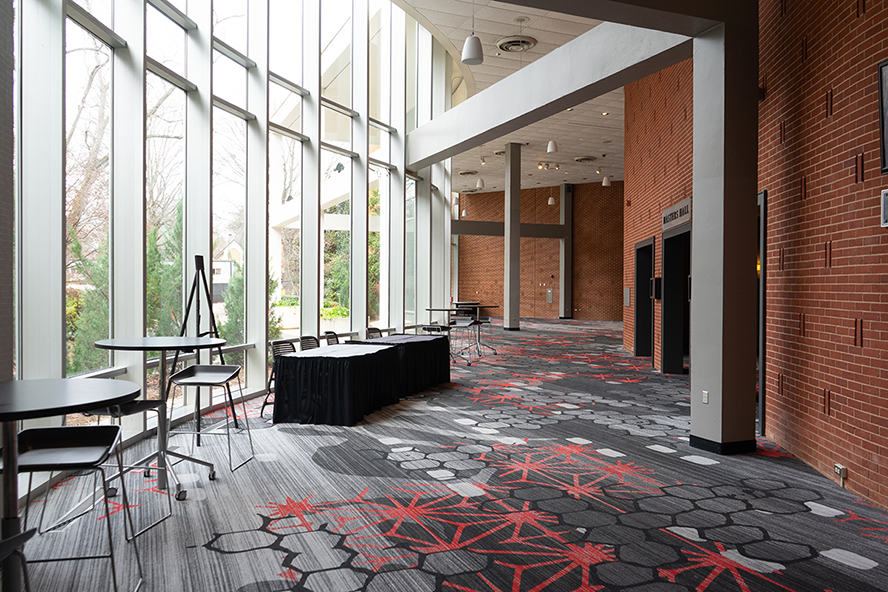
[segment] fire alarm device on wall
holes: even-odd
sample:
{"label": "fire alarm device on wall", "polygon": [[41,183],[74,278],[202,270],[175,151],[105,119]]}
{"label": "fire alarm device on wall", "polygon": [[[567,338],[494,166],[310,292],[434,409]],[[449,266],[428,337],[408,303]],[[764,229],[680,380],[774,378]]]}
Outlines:
{"label": "fire alarm device on wall", "polygon": [[888,227],[888,189],[881,191],[881,227]]}

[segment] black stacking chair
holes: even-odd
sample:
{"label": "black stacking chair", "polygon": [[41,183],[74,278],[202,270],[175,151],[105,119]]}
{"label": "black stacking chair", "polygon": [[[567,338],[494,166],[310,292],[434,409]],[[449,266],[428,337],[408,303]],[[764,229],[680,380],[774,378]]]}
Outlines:
{"label": "black stacking chair", "polygon": [[0,541],[0,563],[12,554],[16,555],[22,565],[22,570],[25,587],[26,592],[31,592],[30,582],[27,569],[27,564],[22,549],[23,545],[35,535],[37,531],[36,529],[32,529],[7,538]]}
{"label": "black stacking chair", "polygon": [[[158,424],[166,419],[161,412],[161,408],[167,401],[166,397],[159,399],[141,399],[106,408],[102,408],[85,412],[84,415],[91,416],[108,416],[120,422],[121,418],[150,411],[156,413]],[[138,465],[126,465],[123,473],[114,475],[104,484],[108,497],[114,497],[118,491],[109,485],[118,477],[123,481],[125,473],[139,469],[144,471],[146,476],[152,471],[162,470],[155,466],[144,466]],[[144,533],[169,518],[172,513],[172,496],[166,496],[168,508],[165,513],[161,514],[159,518],[138,531],[133,533],[132,537],[125,535],[128,541]],[[184,493],[181,489],[181,485],[176,480],[177,486],[176,499],[184,499]],[[168,397],[168,389],[164,389],[160,384],[160,391]],[[170,463],[166,462],[164,470],[169,471]]]}
{"label": "black stacking chair", "polygon": [[[278,356],[288,353],[293,353],[296,351],[295,342],[288,340],[276,340],[271,343],[273,358],[274,361]],[[266,396],[260,411],[260,417],[263,417],[265,407],[273,403],[270,399],[274,392],[274,383],[275,377],[273,364],[269,377]]]}
{"label": "black stacking chair", "polygon": [[382,338],[382,333],[380,329],[376,327],[367,327],[367,339]]}
{"label": "black stacking chair", "polygon": [[320,346],[318,338],[313,336],[302,336],[300,340],[301,344],[301,350],[308,350],[317,348]]}
{"label": "black stacking chair", "polygon": [[[235,466],[232,453],[231,442],[231,422],[228,417],[224,420],[228,445],[230,471],[233,472],[254,458],[254,451],[241,382],[239,376],[241,366],[237,365],[213,364],[195,364],[186,367],[170,377],[170,381],[174,386],[210,387],[224,387],[227,397],[227,404],[231,412],[233,422],[237,423],[237,415],[230,385],[231,381],[237,381],[243,415],[243,420],[249,441],[250,455],[245,459]],[[202,432],[198,429],[194,434],[198,439],[198,446],[202,435],[219,435],[208,432]],[[172,417],[172,406],[169,413]],[[184,432],[175,432],[180,434]]]}
{"label": "black stacking chair", "polygon": [[[123,475],[123,467],[119,444],[122,430],[119,425],[101,425],[95,426],[43,427],[26,429],[18,434],[19,462],[19,472],[31,474],[26,505],[25,520],[27,525],[28,511],[33,472],[50,472],[50,481],[54,472],[95,471],[100,473],[104,484],[107,480],[103,466],[112,452],[116,452],[118,471]],[[110,559],[114,591],[118,592],[117,571],[110,518],[106,520],[109,549],[108,555],[77,556],[30,560],[29,563],[35,563],[103,559]],[[127,520],[133,530],[126,489],[122,481],[121,490],[123,498],[125,532]],[[135,590],[142,585],[142,567],[134,539],[132,543],[138,568],[139,580]],[[48,488],[41,512],[40,524],[42,524],[52,488]],[[111,516],[107,495],[103,487],[103,498],[106,515]],[[67,524],[76,517],[87,513],[89,509],[49,529]]]}
{"label": "black stacking chair", "polygon": [[331,331],[325,331],[325,337],[328,345],[334,345],[339,344],[338,336],[335,332]]}

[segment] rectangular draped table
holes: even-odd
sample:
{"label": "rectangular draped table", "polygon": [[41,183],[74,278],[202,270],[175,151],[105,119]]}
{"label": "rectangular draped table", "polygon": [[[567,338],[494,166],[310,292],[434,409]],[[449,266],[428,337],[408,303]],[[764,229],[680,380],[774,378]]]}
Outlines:
{"label": "rectangular draped table", "polygon": [[354,425],[367,415],[402,398],[450,380],[449,348],[447,337],[416,335],[393,335],[361,342],[350,342],[278,356],[275,361],[275,402],[273,423],[292,422],[307,424]]}
{"label": "rectangular draped table", "polygon": [[275,401],[273,419],[274,423],[291,422],[307,424],[354,425],[366,415],[386,405],[397,402],[402,395],[397,348],[368,345],[350,345],[340,344],[277,356],[275,363]]}
{"label": "rectangular draped table", "polygon": [[437,385],[450,382],[449,342],[447,336],[396,334],[384,337],[348,343],[385,346],[395,346],[398,352],[399,368],[403,397],[415,394]]}

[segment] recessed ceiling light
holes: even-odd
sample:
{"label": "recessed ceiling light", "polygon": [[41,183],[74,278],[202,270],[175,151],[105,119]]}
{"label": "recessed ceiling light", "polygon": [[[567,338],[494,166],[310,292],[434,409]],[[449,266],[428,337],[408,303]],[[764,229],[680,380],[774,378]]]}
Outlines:
{"label": "recessed ceiling light", "polygon": [[565,110],[569,112],[573,110],[573,108],[568,108]]}
{"label": "recessed ceiling light", "polygon": [[606,112],[602,112],[603,117],[604,116],[607,116],[608,114],[608,112],[604,111]]}

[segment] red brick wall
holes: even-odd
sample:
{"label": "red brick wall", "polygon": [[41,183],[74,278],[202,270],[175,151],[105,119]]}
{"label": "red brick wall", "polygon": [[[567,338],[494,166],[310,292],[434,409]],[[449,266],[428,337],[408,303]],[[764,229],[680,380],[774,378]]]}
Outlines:
{"label": "red brick wall", "polygon": [[503,269],[504,237],[474,236],[459,236],[459,294],[454,296],[454,300],[478,301],[487,304],[498,305],[499,309],[490,309],[482,312],[490,316],[503,317],[503,284],[504,278]]}
{"label": "red brick wall", "polygon": [[624,266],[621,255],[623,240],[623,214],[624,182],[614,180],[609,188],[597,183],[575,185],[574,190],[573,301],[573,319],[621,320],[623,315],[622,296],[622,281]]}
{"label": "red brick wall", "polygon": [[[858,2],[847,0],[788,0],[782,13],[781,0],[760,1],[760,75],[766,94],[760,105],[759,187],[768,191],[768,239],[767,402],[766,435],[829,476],[836,461],[848,467],[847,489],[888,507],[888,232],[879,226],[879,192],[888,186],[888,178],[880,173],[880,155],[877,64],[888,58],[888,4],[883,0],[865,0],[863,14],[858,15]],[[862,322],[862,346],[855,342],[855,326]],[[857,167],[858,155],[862,155],[862,181]]]}
{"label": "red brick wall", "polygon": [[[888,230],[879,227],[879,193],[888,183],[880,171],[880,155],[877,64],[887,58],[888,3],[883,1],[819,0],[762,0],[760,7],[760,81],[766,92],[759,113],[759,188],[768,191],[766,435],[826,475],[833,475],[833,462],[848,466],[847,489],[888,507]],[[624,286],[633,285],[635,242],[657,236],[656,273],[661,274],[660,212],[667,206],[691,195],[691,62],[684,62],[626,87],[626,200],[624,254]],[[624,309],[624,341],[628,350],[634,344],[633,309]],[[854,338],[862,329],[862,343]],[[659,343],[654,363],[659,365]]]}
{"label": "red brick wall", "polygon": [[[604,188],[599,184],[574,185],[573,317],[602,320],[620,320],[622,296],[620,286],[622,271],[620,252],[622,241],[622,183],[614,182],[610,188]],[[559,243],[558,239],[521,238],[520,315],[529,318],[559,318]],[[480,300],[501,307],[487,311],[492,316],[502,316],[504,242],[502,237],[460,236],[459,241],[459,300]],[[550,195],[559,200],[559,187],[522,189],[521,202],[521,223],[555,224],[559,223],[559,206],[547,206]],[[468,220],[503,221],[504,192],[462,195],[460,204]],[[552,288],[552,303],[547,303],[547,291]]]}
{"label": "red brick wall", "polygon": [[[693,99],[693,60],[686,60],[625,87],[625,208],[623,220],[623,286],[632,288],[631,307],[623,307],[624,348],[631,353],[634,349],[635,279],[635,244],[655,236],[655,277],[662,277],[662,211],[692,195]],[[659,368],[661,359],[660,334],[661,310],[660,301],[655,301],[654,350],[654,366]]]}

